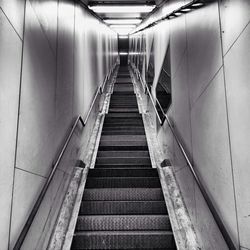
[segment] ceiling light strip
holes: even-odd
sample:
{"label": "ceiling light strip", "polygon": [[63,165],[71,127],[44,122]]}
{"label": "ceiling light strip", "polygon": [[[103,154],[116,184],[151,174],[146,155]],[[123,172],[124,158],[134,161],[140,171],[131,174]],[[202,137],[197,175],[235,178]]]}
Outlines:
{"label": "ceiling light strip", "polygon": [[189,3],[185,5],[184,5],[168,14],[165,16],[151,23],[140,29],[135,31],[136,32],[130,33],[130,35],[135,34],[144,30],[152,27],[156,25],[160,22],[168,19],[172,19],[187,13],[195,9],[203,7],[206,3],[205,0],[194,0]]}
{"label": "ceiling light strip", "polygon": [[155,5],[116,5],[96,5],[92,6],[89,6],[89,10],[90,9],[96,13],[148,13],[152,11],[155,7]]}
{"label": "ceiling light strip", "polygon": [[141,23],[142,20],[140,19],[104,19],[105,23],[110,24],[115,24],[113,25],[122,24],[137,24]]}

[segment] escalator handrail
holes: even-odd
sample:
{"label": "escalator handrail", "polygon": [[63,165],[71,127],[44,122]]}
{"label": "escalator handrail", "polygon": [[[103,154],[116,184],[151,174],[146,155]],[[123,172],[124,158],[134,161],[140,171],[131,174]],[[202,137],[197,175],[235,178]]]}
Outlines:
{"label": "escalator handrail", "polygon": [[[163,114],[174,137],[180,149],[195,180],[207,204],[209,209],[212,214],[215,221],[227,245],[230,250],[236,250],[236,248],[232,240],[230,235],[218,213],[214,205],[205,188],[195,170],[183,145],[172,124],[168,115],[163,112]],[[137,73],[142,84],[143,86],[143,82],[139,71],[138,73],[137,69],[132,66]],[[152,99],[152,97],[149,90],[146,85],[147,91],[151,97]],[[158,112],[156,108],[157,107],[155,107],[155,111],[157,115],[158,118],[159,116]],[[155,106],[153,101],[152,102],[154,106]]]}
{"label": "escalator handrail", "polygon": [[167,114],[164,114],[169,127],[186,161],[189,168],[192,173],[195,180],[207,204],[209,209],[212,214],[214,219],[222,234],[222,235],[230,250],[236,250],[235,246],[225,226],[216,209],[204,186],[202,183],[195,170],[180,140]]}
{"label": "escalator handrail", "polygon": [[161,119],[159,114],[155,106],[155,104],[152,96],[148,87],[146,83],[143,83],[143,81],[139,72],[137,72],[138,78],[139,78],[142,85],[147,91],[148,94],[153,105],[153,107],[155,111],[157,118],[160,124],[162,125],[163,123],[162,119]]}
{"label": "escalator handrail", "polygon": [[27,219],[25,225],[24,225],[20,234],[13,249],[15,250],[19,250],[21,247],[25,239],[34,219],[37,213],[45,195],[54,176],[56,171],[69,143],[74,132],[79,122],[84,126],[85,126],[84,119],[80,116],[78,116],[61,150],[53,166],[48,178],[47,178],[46,182],[43,187]]}
{"label": "escalator handrail", "polygon": [[25,223],[13,249],[14,250],[19,250],[21,247],[25,239],[34,219],[37,213],[45,195],[54,176],[56,171],[58,168],[63,156],[72,137],[79,122],[81,123],[84,128],[87,123],[89,118],[96,101],[99,94],[101,94],[100,87],[97,90],[93,100],[90,107],[88,111],[85,119],[84,119],[79,115],[76,119],[69,133],[65,142],[62,147],[59,154],[54,163],[51,171],[33,207]]}

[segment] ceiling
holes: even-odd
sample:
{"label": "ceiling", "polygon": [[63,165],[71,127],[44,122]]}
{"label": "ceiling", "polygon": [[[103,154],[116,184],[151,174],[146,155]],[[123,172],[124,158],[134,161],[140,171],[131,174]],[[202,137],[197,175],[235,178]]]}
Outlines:
{"label": "ceiling", "polygon": [[[89,6],[100,5],[104,5],[102,6],[109,5],[129,6],[138,5],[155,5],[155,1],[153,0],[89,0],[88,3]],[[142,18],[142,19],[146,17],[148,13],[144,13],[140,12],[140,10],[138,7],[138,13],[98,13],[99,16],[104,19],[115,18],[123,19],[130,18]]]}
{"label": "ceiling", "polygon": [[[115,23],[116,20],[119,20],[119,23],[122,20],[133,19],[137,21],[136,23],[138,26],[138,18],[140,21],[144,19],[148,16],[150,12],[148,11],[143,11],[144,6],[149,7],[151,12],[155,7],[159,5],[166,0],[81,0],[90,8],[102,19],[105,21],[111,21]],[[113,11],[113,12],[106,8],[113,8],[111,7],[116,7],[120,9],[123,8],[128,7],[127,10],[123,11]],[[95,8],[99,8],[99,12],[97,9]],[[100,10],[101,7],[101,12]]]}

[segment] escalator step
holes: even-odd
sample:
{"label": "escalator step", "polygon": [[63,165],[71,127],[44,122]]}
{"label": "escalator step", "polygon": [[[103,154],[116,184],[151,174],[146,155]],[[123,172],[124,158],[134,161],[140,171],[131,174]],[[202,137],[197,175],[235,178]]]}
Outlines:
{"label": "escalator step", "polygon": [[135,231],[135,230],[139,231],[158,230],[158,231],[163,230],[171,230],[169,218],[167,215],[80,215],[77,221],[76,230],[81,231]]}
{"label": "escalator step", "polygon": [[85,189],[83,196],[83,200],[86,201],[137,201],[141,201],[145,200],[150,201],[155,201],[164,200],[161,188],[114,188],[116,189],[110,188],[104,188],[102,189]]}
{"label": "escalator step", "polygon": [[149,152],[147,151],[107,151],[109,152],[105,151],[98,151],[97,157],[149,157]]}
{"label": "escalator step", "polygon": [[175,249],[175,244],[174,240],[173,233],[169,231],[85,231],[81,232],[82,231],[75,233],[71,249],[77,250],[86,249],[131,249],[135,250],[136,249],[140,250],[145,249]]}
{"label": "escalator step", "polygon": [[150,215],[157,214],[167,214],[167,211],[166,206],[164,201],[83,201],[81,205],[80,211],[79,215],[132,215],[147,214],[145,215],[152,214]]}
{"label": "escalator step", "polygon": [[97,157],[96,162],[96,164],[100,165],[104,164],[102,165],[122,164],[126,164],[143,165],[150,165],[151,163],[151,161],[149,157]]}
{"label": "escalator step", "polygon": [[95,168],[94,169],[90,169],[89,172],[88,177],[158,177],[158,174],[157,169],[149,168],[121,168],[117,169],[107,168],[98,168],[100,169]]}
{"label": "escalator step", "polygon": [[161,187],[159,178],[157,177],[89,177],[87,180],[86,185],[85,187],[89,189],[92,188],[96,188],[94,189],[101,188],[159,188]]}

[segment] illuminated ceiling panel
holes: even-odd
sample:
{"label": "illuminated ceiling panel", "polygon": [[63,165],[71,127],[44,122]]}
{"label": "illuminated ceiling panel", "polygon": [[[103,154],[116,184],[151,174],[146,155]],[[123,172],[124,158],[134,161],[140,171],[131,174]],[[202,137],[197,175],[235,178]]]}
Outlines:
{"label": "illuminated ceiling panel", "polygon": [[[109,25],[124,24],[124,25],[131,24],[139,25],[144,18],[155,8],[155,0],[104,0],[100,1],[96,0],[88,0],[88,7],[94,11],[98,15]],[[117,29],[120,31],[119,34],[127,34],[126,32],[131,31],[127,28],[122,28],[121,26]]]}

